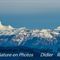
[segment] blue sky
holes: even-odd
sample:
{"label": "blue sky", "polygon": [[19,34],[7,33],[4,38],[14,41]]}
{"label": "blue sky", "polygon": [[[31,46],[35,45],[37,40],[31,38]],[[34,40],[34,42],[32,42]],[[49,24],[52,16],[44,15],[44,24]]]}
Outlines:
{"label": "blue sky", "polygon": [[1,19],[3,24],[9,25],[9,24],[15,27],[20,27],[35,28],[54,28],[60,25],[60,0],[0,0],[0,18],[1,16],[0,20]]}

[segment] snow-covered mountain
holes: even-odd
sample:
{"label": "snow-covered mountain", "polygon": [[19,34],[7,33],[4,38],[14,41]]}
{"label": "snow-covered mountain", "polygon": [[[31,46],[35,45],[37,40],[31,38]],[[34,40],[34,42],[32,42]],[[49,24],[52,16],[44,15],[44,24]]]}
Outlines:
{"label": "snow-covered mountain", "polygon": [[58,28],[52,30],[50,29],[28,29],[24,27],[20,28],[14,28],[11,26],[10,25],[6,26],[1,24],[1,21],[0,24],[0,46],[21,46],[19,45],[26,46],[35,47],[42,48],[43,45],[44,49],[46,47],[50,47],[48,48],[55,46],[55,48],[57,43],[60,48],[60,43],[59,45],[60,39],[60,27],[56,27]]}

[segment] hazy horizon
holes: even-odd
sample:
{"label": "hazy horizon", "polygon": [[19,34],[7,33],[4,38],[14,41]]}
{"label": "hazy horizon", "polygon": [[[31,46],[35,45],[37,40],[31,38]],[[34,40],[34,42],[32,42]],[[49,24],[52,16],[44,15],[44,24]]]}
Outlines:
{"label": "hazy horizon", "polygon": [[0,0],[0,20],[1,20],[3,24],[8,25],[12,25],[14,27],[20,27],[35,28],[51,28],[52,29],[58,26],[60,26],[60,0]]}

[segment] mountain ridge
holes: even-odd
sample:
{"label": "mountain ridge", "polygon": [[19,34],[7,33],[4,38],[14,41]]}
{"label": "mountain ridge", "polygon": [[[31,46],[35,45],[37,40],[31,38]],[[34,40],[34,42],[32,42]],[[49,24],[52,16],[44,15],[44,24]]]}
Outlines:
{"label": "mountain ridge", "polygon": [[[0,21],[0,27],[4,27],[2,28],[0,28],[0,46],[5,46],[5,47],[9,46],[7,47],[16,46],[25,46],[35,48],[40,48],[38,49],[43,48],[55,48],[53,49],[57,48],[55,49],[60,48],[60,42],[59,44],[60,40],[60,26],[55,29],[51,30],[53,29],[28,29],[25,27],[17,28],[13,28],[13,27],[9,25],[9,26],[2,25]],[[57,46],[57,47],[56,48],[56,46]]]}

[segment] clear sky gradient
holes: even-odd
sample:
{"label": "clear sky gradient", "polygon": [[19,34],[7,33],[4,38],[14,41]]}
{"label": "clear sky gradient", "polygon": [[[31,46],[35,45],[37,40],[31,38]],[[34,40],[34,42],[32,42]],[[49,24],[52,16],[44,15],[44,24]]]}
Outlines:
{"label": "clear sky gradient", "polygon": [[35,28],[54,28],[60,25],[60,0],[0,0],[0,20],[2,20],[2,23],[8,25],[10,24],[11,25],[15,27],[20,27]]}

